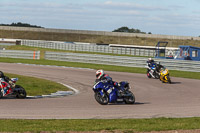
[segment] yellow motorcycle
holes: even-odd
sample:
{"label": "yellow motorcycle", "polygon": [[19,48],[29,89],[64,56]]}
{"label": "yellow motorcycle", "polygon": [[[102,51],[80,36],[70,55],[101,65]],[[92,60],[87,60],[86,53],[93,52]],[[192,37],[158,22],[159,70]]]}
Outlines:
{"label": "yellow motorcycle", "polygon": [[166,68],[164,67],[160,69],[160,80],[164,83],[170,83],[171,85],[171,80],[169,76],[169,70]]}

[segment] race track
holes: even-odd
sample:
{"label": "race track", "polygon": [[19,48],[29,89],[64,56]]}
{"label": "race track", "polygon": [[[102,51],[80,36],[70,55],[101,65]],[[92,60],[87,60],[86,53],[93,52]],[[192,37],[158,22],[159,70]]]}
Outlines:
{"label": "race track", "polygon": [[99,119],[104,118],[108,119],[119,118],[143,118],[166,117],[190,117],[195,116],[200,117],[200,80],[196,80],[172,77],[172,84],[162,84],[159,80],[149,79],[143,74],[137,74],[121,72],[106,72],[116,81],[120,81],[124,80],[129,82],[131,86],[131,91],[136,95],[136,104],[131,105],[121,104],[115,104],[103,106],[98,104],[95,100],[92,89],[95,78],[95,70],[87,69],[70,68],[47,66],[32,65],[0,63],[0,70],[5,72],[41,78],[63,83],[79,90],[79,94],[63,97],[56,98],[22,99],[0,99],[0,118],[41,119]]}

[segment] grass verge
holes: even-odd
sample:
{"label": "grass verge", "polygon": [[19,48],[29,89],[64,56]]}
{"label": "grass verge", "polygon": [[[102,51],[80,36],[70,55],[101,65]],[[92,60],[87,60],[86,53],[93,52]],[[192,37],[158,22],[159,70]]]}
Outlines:
{"label": "grass verge", "polygon": [[[107,131],[111,132],[118,131],[130,133],[133,132],[144,132],[157,131],[178,130],[187,130],[200,129],[200,118],[155,118],[153,119],[106,119],[108,120],[99,119],[69,120],[57,120],[53,119],[49,120],[19,120],[1,119],[0,121],[1,129],[0,127],[0,132],[37,132],[46,131],[51,132],[64,131],[62,132],[75,131],[83,132],[92,131]],[[15,128],[18,127],[20,128]]]}
{"label": "grass verge", "polygon": [[25,88],[25,89],[27,93],[27,95],[31,96],[42,95],[49,94],[59,91],[65,91],[69,90],[68,88],[58,83],[51,81],[43,79],[37,78],[26,76],[19,75],[13,74],[5,73],[5,75],[11,78],[17,78],[15,77],[19,78],[19,79],[16,84],[20,85]]}

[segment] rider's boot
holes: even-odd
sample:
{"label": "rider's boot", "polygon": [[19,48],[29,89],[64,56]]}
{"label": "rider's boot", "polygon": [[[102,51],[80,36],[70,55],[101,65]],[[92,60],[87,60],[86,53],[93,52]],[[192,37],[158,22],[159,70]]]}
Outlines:
{"label": "rider's boot", "polygon": [[11,89],[13,90],[15,87],[15,85],[10,79],[9,84]]}

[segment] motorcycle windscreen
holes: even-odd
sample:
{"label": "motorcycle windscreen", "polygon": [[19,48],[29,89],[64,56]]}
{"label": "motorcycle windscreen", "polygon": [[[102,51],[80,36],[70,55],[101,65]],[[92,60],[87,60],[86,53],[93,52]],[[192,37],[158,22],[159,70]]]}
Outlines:
{"label": "motorcycle windscreen", "polygon": [[104,84],[102,82],[98,82],[93,86],[93,90],[95,90],[99,88],[103,88]]}
{"label": "motorcycle windscreen", "polygon": [[109,101],[110,103],[118,101],[117,100],[117,90],[115,88],[109,95]]}

